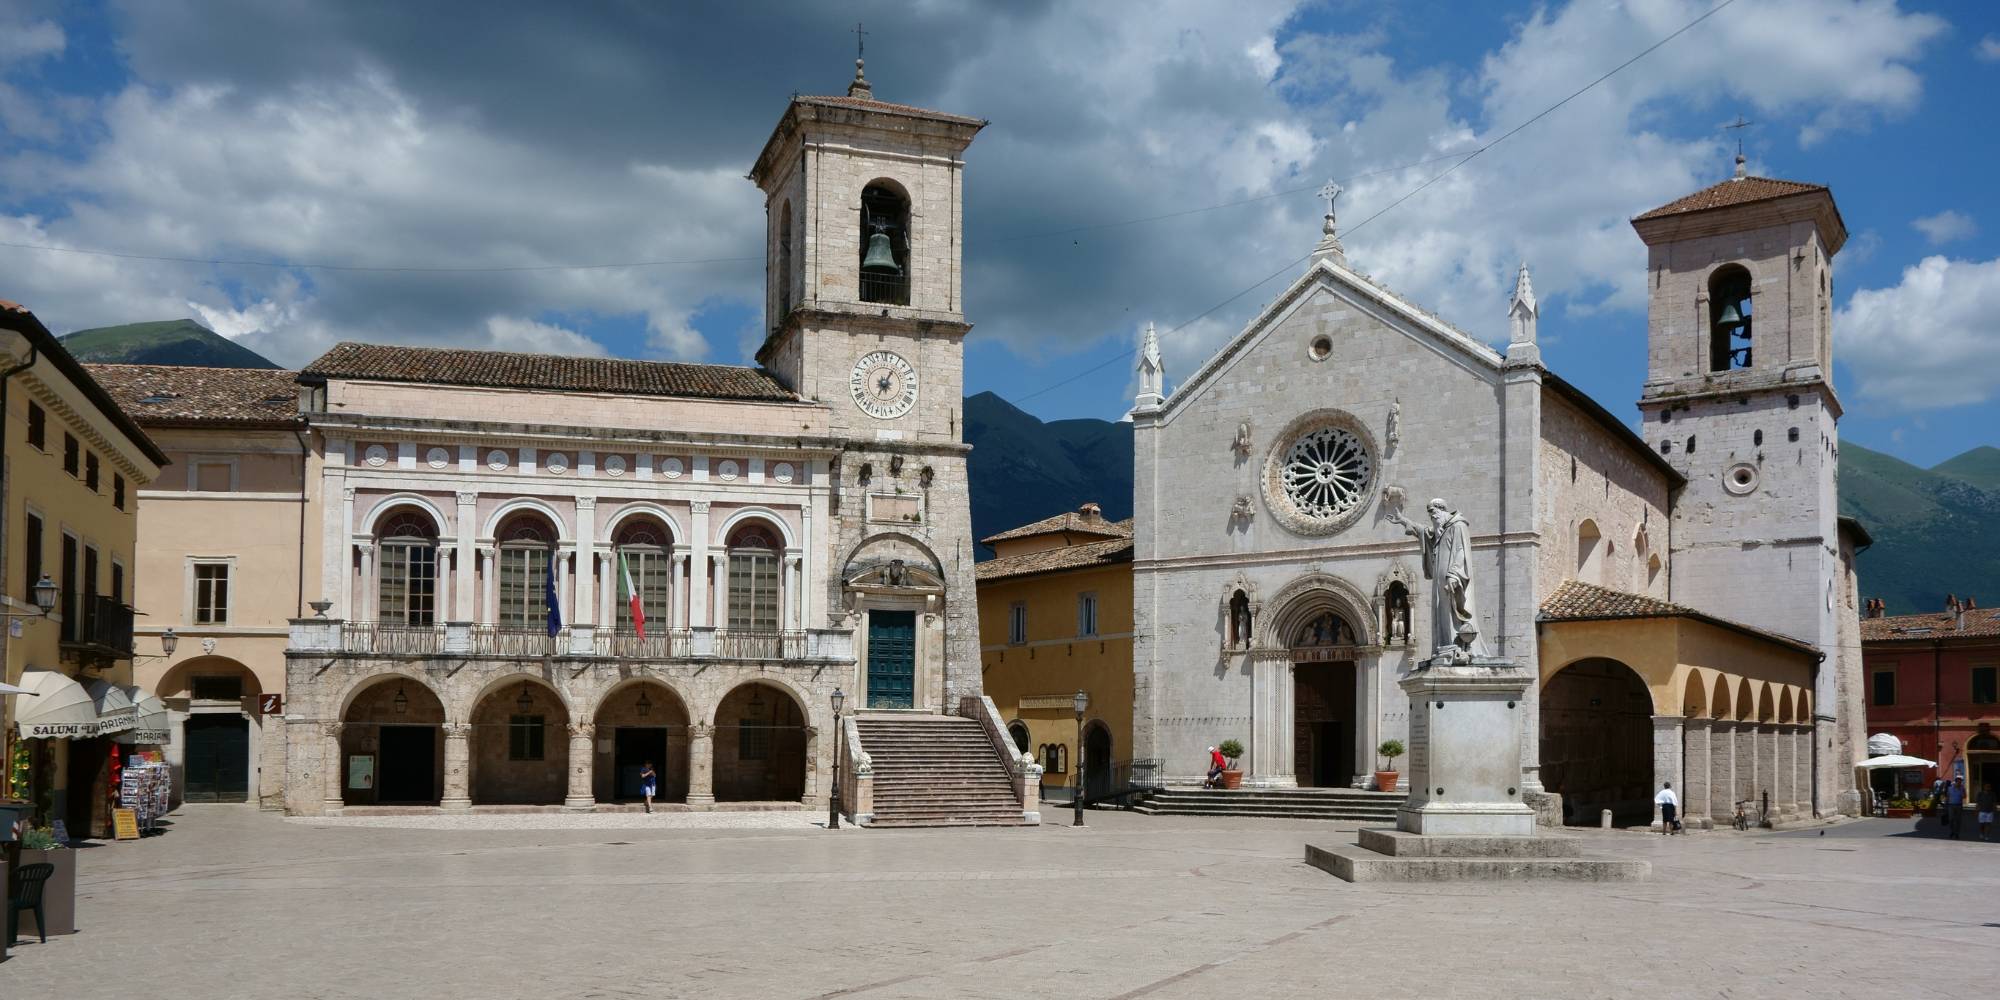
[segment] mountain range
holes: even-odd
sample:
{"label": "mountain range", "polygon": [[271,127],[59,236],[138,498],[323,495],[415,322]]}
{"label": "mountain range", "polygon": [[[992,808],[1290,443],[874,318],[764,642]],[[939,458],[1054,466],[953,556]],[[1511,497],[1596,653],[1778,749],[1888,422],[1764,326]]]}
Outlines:
{"label": "mountain range", "polygon": [[[2000,448],[1982,446],[1926,469],[1850,442],[1843,445],[1840,485],[1841,513],[1859,518],[1875,540],[1858,558],[1862,596],[1884,598],[1892,614],[1941,608],[1947,594],[1980,597],[2000,604],[2000,532],[1985,531],[2000,520]],[[1096,502],[1110,520],[1131,517],[1133,497],[1133,440],[1131,423],[1084,418],[1044,422],[989,391],[964,401],[964,438],[970,446],[971,520],[976,539]],[[62,338],[63,345],[82,361],[276,369],[280,366],[189,319],[85,329]]]}

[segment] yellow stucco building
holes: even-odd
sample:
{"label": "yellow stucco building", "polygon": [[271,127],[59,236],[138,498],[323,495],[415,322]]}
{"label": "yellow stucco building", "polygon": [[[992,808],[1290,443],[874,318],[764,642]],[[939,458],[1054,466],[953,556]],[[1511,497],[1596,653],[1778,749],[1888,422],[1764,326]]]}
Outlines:
{"label": "yellow stucco building", "polygon": [[[1017,746],[1044,765],[1043,788],[1060,793],[1073,787],[1080,769],[1090,796],[1098,796],[1130,779],[1133,699],[1132,648],[1132,545],[1130,521],[1106,521],[1097,503],[982,539],[997,555],[976,568],[983,681]],[[1087,696],[1080,748],[1074,698],[1079,690]]]}
{"label": "yellow stucco building", "polygon": [[[5,401],[0,451],[4,456],[4,581],[0,586],[5,601],[4,680],[30,693],[0,697],[0,760],[7,761],[8,795],[30,801],[36,826],[62,820],[73,838],[107,833],[116,771],[130,749],[159,743],[160,702],[133,685],[133,597],[138,491],[156,479],[168,459],[28,309],[0,301],[0,401]],[[33,593],[44,576],[55,587],[53,607],[44,616]]]}

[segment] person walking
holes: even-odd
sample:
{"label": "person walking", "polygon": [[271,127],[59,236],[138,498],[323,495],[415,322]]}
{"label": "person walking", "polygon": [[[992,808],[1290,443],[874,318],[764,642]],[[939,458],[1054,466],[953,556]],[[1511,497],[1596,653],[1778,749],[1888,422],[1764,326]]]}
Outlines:
{"label": "person walking", "polygon": [[1226,768],[1226,760],[1216,746],[1210,746],[1208,750],[1210,757],[1210,765],[1203,788],[1215,788],[1220,786],[1222,773]]}
{"label": "person walking", "polygon": [[1678,805],[1677,794],[1672,790],[1670,781],[1663,783],[1663,787],[1656,795],[1654,801],[1661,811],[1663,835],[1671,835],[1682,830],[1681,825],[1676,816]]}
{"label": "person walking", "polygon": [[1954,777],[1946,790],[1945,807],[1945,821],[1949,839],[1959,839],[1960,815],[1963,809],[1965,794],[1963,779]]}
{"label": "person walking", "polygon": [[1978,833],[1982,841],[1990,840],[1989,829],[1994,822],[1996,806],[1996,793],[1994,783],[1986,782],[1982,786],[1976,800],[1976,818],[1978,826]]}
{"label": "person walking", "polygon": [[657,775],[652,762],[648,759],[644,764],[640,775],[641,789],[644,800],[644,811],[650,815],[653,800],[657,793]]}

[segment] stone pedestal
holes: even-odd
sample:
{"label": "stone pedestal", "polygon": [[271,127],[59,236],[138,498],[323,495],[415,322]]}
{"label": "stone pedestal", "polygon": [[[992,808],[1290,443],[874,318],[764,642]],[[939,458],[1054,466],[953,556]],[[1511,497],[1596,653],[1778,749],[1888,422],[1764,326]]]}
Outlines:
{"label": "stone pedestal", "polygon": [[1648,862],[1599,859],[1580,855],[1575,838],[1536,834],[1536,814],[1523,798],[1521,753],[1526,694],[1534,676],[1526,666],[1500,658],[1476,658],[1463,664],[1436,658],[1400,683],[1410,698],[1410,792],[1394,830],[1362,830],[1357,844],[1306,845],[1306,862],[1348,881],[1436,881],[1480,879],[1642,880],[1651,874]]}
{"label": "stone pedestal", "polygon": [[1480,659],[1461,665],[1433,664],[1400,681],[1410,700],[1409,798],[1398,814],[1397,830],[1422,836],[1531,836],[1535,828],[1534,811],[1522,801],[1520,782],[1521,717],[1531,674],[1525,667],[1508,660]]}

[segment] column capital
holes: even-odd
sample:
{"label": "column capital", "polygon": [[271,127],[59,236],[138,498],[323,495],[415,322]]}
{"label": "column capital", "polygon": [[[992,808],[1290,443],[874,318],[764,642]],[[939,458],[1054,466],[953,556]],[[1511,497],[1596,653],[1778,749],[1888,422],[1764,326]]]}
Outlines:
{"label": "column capital", "polygon": [[352,502],[356,497],[356,488],[351,486],[342,487],[342,496],[344,501]]}
{"label": "column capital", "polygon": [[1656,715],[1652,717],[1652,722],[1655,729],[1664,730],[1678,728],[1686,721],[1684,717],[1679,715]]}
{"label": "column capital", "polygon": [[580,511],[594,510],[597,502],[597,497],[593,496],[578,496],[574,498],[576,508]]}
{"label": "column capital", "polygon": [[692,500],[690,504],[691,513],[698,515],[706,515],[710,509],[710,501],[704,500]]}
{"label": "column capital", "polygon": [[340,737],[343,731],[344,727],[343,723],[337,722],[321,723],[321,731],[323,736],[330,738],[336,738]]}
{"label": "column capital", "polygon": [[594,736],[596,727],[594,723],[584,722],[571,722],[567,727],[570,735],[573,739],[580,738],[590,738]]}
{"label": "column capital", "polygon": [[1705,717],[1690,716],[1684,718],[1683,723],[1686,728],[1691,729],[1703,730],[1711,728],[1714,724],[1716,720]]}
{"label": "column capital", "polygon": [[372,554],[376,546],[372,540],[362,540],[354,543],[357,549],[366,556]]}
{"label": "column capital", "polygon": [[708,739],[712,737],[715,729],[714,725],[707,723],[695,723],[690,728],[691,737],[695,739]]}
{"label": "column capital", "polygon": [[470,723],[462,722],[447,722],[442,724],[441,728],[447,738],[463,739],[468,737],[473,727]]}
{"label": "column capital", "polygon": [[[457,504],[461,506],[467,506],[476,505],[479,495],[478,491],[460,491],[456,493]],[[466,534],[465,529],[461,525],[461,534]]]}

